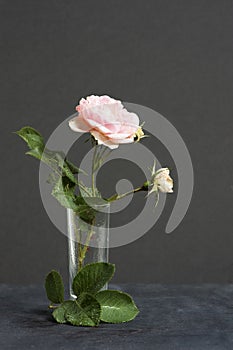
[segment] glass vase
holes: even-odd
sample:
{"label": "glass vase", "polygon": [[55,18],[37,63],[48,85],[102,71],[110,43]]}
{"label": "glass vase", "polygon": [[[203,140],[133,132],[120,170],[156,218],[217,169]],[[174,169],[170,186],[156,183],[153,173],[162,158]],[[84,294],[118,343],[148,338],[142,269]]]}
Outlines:
{"label": "glass vase", "polygon": [[[71,209],[67,209],[67,220],[68,242],[68,254],[69,276],[69,291],[71,299],[75,299],[76,297],[73,292],[72,287],[72,282],[78,271],[83,267],[88,264],[96,262],[108,262],[109,256],[109,208],[109,204],[91,205],[95,212],[94,220],[92,224],[86,222],[82,219]],[[107,283],[103,288],[103,290],[108,288]]]}

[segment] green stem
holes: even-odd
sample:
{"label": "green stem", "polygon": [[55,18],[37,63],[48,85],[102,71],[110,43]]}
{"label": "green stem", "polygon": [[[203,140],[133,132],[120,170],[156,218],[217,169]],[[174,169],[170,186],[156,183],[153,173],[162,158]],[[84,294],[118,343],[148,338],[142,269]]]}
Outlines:
{"label": "green stem", "polygon": [[95,196],[95,176],[93,172],[92,174],[92,194],[94,198]]}
{"label": "green stem", "polygon": [[[92,172],[91,176],[92,186],[92,193],[93,197],[95,196],[96,192],[95,176],[96,166],[96,162],[100,161],[101,157],[102,159],[104,154],[107,150],[107,147],[103,148],[99,147],[97,150],[98,145],[94,144],[93,146],[94,148],[92,160]],[[91,225],[91,227],[88,233],[87,232],[87,237],[84,245],[83,248],[80,248],[79,253],[79,258],[78,260],[79,264],[78,269],[82,268],[86,255],[89,245],[91,239],[94,233],[95,222],[95,218]],[[105,153],[105,160],[107,157],[111,152],[111,149],[109,153],[108,151],[106,155]],[[84,187],[83,190],[85,190]]]}
{"label": "green stem", "polygon": [[94,198],[95,195],[95,181],[94,168],[96,160],[97,145],[94,146],[94,151],[92,161],[92,194]]}
{"label": "green stem", "polygon": [[[86,255],[87,249],[88,249],[91,238],[94,232],[94,227],[93,227],[95,220],[93,220],[93,222],[91,226],[91,228],[87,234],[87,237],[84,245],[83,248],[80,249],[79,254],[79,269],[82,268]],[[95,195],[95,178],[94,169],[95,163],[97,159],[98,154],[97,149],[97,145],[94,145],[94,149],[92,161],[92,172],[91,176],[92,182],[92,192],[93,198]]]}
{"label": "green stem", "polygon": [[93,223],[92,223],[90,231],[87,234],[87,236],[84,247],[83,248],[81,254],[81,261],[83,265],[85,259],[87,250],[89,246],[89,244],[93,234],[94,234],[94,220]]}
{"label": "green stem", "polygon": [[[101,148],[97,156],[96,160],[98,160],[98,161],[102,159],[102,161],[107,158],[107,157],[111,152],[112,150],[111,149],[109,150],[110,149],[106,146],[101,146]],[[106,154],[107,149],[108,151],[106,155],[105,152]],[[105,157],[103,157],[104,155],[105,154],[105,155]]]}
{"label": "green stem", "polygon": [[120,195],[116,194],[115,194],[107,199],[108,202],[112,202],[116,200],[119,200],[131,194],[138,193],[136,192],[143,191],[147,191],[148,189],[149,183],[147,182],[145,182],[142,186],[132,190]]}
{"label": "green stem", "polygon": [[116,200],[119,200],[131,194],[141,191],[142,191],[144,190],[140,187],[141,188],[137,188],[125,193],[120,195],[116,194],[115,194],[106,200],[109,202],[112,202]]}
{"label": "green stem", "polygon": [[78,186],[89,196],[89,193],[86,189],[84,185],[81,184],[83,183],[78,182]]}

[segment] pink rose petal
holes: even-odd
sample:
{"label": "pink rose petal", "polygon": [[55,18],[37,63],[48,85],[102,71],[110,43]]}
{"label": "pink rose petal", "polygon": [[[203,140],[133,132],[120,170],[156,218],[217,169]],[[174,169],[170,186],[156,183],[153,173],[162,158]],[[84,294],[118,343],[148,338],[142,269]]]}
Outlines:
{"label": "pink rose petal", "polygon": [[68,123],[72,130],[79,132],[89,132],[97,139],[99,144],[103,144],[113,149],[124,143],[130,143],[134,141],[134,136],[139,127],[139,119],[136,114],[127,111],[119,100],[116,100],[106,95],[101,96],[92,95],[84,99],[83,97],[76,108],[79,113],[78,117],[74,118]]}

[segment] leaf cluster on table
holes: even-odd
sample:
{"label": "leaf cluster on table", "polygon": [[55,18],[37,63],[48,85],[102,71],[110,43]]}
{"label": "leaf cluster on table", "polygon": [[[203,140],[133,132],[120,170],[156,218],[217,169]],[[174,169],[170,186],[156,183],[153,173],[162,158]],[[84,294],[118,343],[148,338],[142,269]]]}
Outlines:
{"label": "leaf cluster on table", "polygon": [[[113,264],[101,262],[97,262],[85,266],[78,272],[73,281],[72,287],[73,291],[77,298],[74,300],[64,300],[64,287],[61,275],[57,271],[53,270],[48,274],[45,280],[45,287],[48,298],[51,302],[50,308],[54,308],[52,315],[58,323],[69,323],[76,326],[98,326],[101,321],[111,323],[120,323],[129,321],[135,318],[139,311],[131,297],[126,293],[115,290],[101,290],[104,286],[112,277],[115,271],[115,267]],[[55,306],[54,304],[60,304]]]}

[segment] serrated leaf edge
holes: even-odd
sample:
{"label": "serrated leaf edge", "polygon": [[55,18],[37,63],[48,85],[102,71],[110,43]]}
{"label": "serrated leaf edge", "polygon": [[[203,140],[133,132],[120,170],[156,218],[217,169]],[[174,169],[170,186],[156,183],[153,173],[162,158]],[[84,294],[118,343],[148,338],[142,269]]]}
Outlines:
{"label": "serrated leaf edge", "polygon": [[[87,267],[92,266],[90,265],[96,266],[97,264],[100,265],[105,264],[109,266],[112,266],[113,268],[112,274],[111,275],[107,281],[106,280],[105,284],[109,282],[112,278],[115,272],[115,264],[104,262],[94,262],[96,263],[91,263],[87,264],[79,270],[77,274],[76,275],[73,280],[72,285],[73,290],[74,290],[73,285],[76,278],[79,274],[82,271]],[[79,293],[75,294],[75,291],[74,293],[78,298],[79,294],[77,294]],[[99,291],[97,293],[93,294],[94,296],[95,295],[100,291],[102,287],[101,287]],[[92,294],[87,292],[81,292],[84,293],[91,294],[92,296]]]}
{"label": "serrated leaf edge", "polygon": [[[117,293],[122,294],[123,294],[129,297],[130,300],[135,308],[136,314],[131,318],[125,321],[115,322],[110,322],[106,321],[101,318],[102,312],[102,307],[100,303],[101,309],[101,311],[100,320],[105,323],[116,324],[124,323],[129,322],[135,319],[136,317],[140,312],[140,311],[134,301],[132,297],[128,293],[117,290],[112,290],[108,289],[107,291],[119,292]],[[100,291],[96,293],[96,297],[99,293],[107,292],[105,291]]]}

